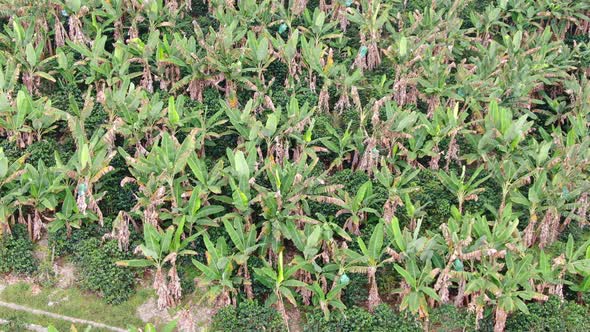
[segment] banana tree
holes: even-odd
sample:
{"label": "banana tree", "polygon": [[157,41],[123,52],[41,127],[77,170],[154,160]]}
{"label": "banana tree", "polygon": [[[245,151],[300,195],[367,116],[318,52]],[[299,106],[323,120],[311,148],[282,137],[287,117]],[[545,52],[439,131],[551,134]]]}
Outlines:
{"label": "banana tree", "polygon": [[27,164],[25,165],[24,172],[20,178],[20,184],[23,189],[22,195],[18,198],[18,202],[21,207],[22,214],[22,206],[30,209],[31,213],[27,215],[27,222],[29,234],[32,241],[40,240],[42,234],[41,233],[44,227],[44,220],[52,220],[52,216],[58,203],[58,197],[62,191],[70,189],[63,184],[64,177],[54,169],[46,167],[43,160],[39,160],[37,167]]}
{"label": "banana tree", "polygon": [[283,244],[282,240],[285,235],[284,227],[294,221],[301,229],[305,223],[317,223],[314,218],[309,216],[311,213],[308,201],[322,202],[329,199],[328,193],[334,190],[330,186],[326,186],[320,177],[314,176],[313,171],[318,162],[317,158],[309,158],[305,152],[296,163],[285,159],[282,165],[267,159],[263,170],[270,185],[266,187],[254,183],[254,188],[259,192],[253,201],[260,204],[264,220],[261,233],[265,247],[270,246],[273,250],[268,254],[272,255],[278,252]]}
{"label": "banana tree", "polygon": [[178,176],[183,174],[186,165],[191,154],[194,150],[195,144],[194,129],[184,140],[181,145],[175,138],[167,132],[162,132],[158,141],[152,147],[147,155],[136,158],[132,157],[123,149],[119,147],[118,151],[125,159],[130,168],[133,178],[124,179],[125,182],[137,182],[141,195],[138,200],[138,204],[134,208],[134,210],[143,209],[145,222],[157,225],[159,217],[159,206],[168,198],[171,202],[172,209],[179,206],[178,196],[174,194],[177,183],[181,180]]}
{"label": "banana tree", "polygon": [[388,197],[383,208],[383,218],[386,220],[391,220],[396,213],[398,207],[404,204],[402,198],[407,195],[419,189],[414,186],[410,186],[412,180],[418,175],[419,171],[409,168],[404,169],[401,173],[395,174],[390,170],[386,163],[382,161],[381,169],[374,170],[375,179],[388,190]]}
{"label": "banana tree", "polygon": [[251,180],[254,176],[255,172],[255,164],[256,156],[253,150],[254,146],[250,145],[247,156],[241,151],[232,152],[228,148],[227,153],[230,165],[227,169],[227,176],[232,193],[231,198],[226,198],[227,203],[233,204],[234,208],[242,214],[245,220],[248,225],[252,223],[253,203],[254,194],[251,187]]}
{"label": "banana tree", "polygon": [[112,150],[112,141],[102,128],[95,131],[90,139],[86,139],[84,125],[81,119],[73,116],[68,116],[68,124],[72,133],[76,140],[77,150],[65,165],[56,154],[56,166],[57,170],[65,175],[76,183],[75,188],[77,197],[76,201],[79,212],[85,215],[88,208],[98,217],[99,224],[103,225],[103,214],[98,203],[107,192],[98,192],[101,188],[100,179],[106,174],[114,170],[114,167],[110,165],[111,160],[115,157],[116,152]]}
{"label": "banana tree", "polygon": [[[533,177],[533,184],[529,187],[527,196],[525,197],[520,191],[516,190],[512,191],[510,197],[511,201],[517,204],[528,208],[529,212],[529,219],[523,235],[525,245],[529,247],[533,245],[537,241],[538,235],[538,217],[537,213],[548,209],[545,203],[546,195],[545,187],[547,182],[547,173],[543,171],[538,175]],[[527,181],[526,177],[523,182]],[[529,176],[528,181],[531,181]]]}
{"label": "banana tree", "polygon": [[389,16],[390,8],[390,4],[379,1],[360,0],[360,8],[351,8],[346,18],[359,27],[359,33],[361,44],[361,48],[357,57],[366,57],[366,66],[370,71],[379,66],[381,62],[380,50],[378,43],[381,39],[381,31],[386,23],[390,20]]}
{"label": "banana tree", "polygon": [[50,232],[55,232],[65,227],[67,236],[71,236],[72,227],[78,229],[82,226],[82,220],[97,220],[97,217],[93,213],[89,214],[84,214],[80,212],[75,199],[70,188],[66,188],[65,193],[65,197],[62,203],[61,210],[55,213],[54,220],[50,223],[48,228]]}
{"label": "banana tree", "polygon": [[319,306],[323,313],[326,321],[330,320],[330,308],[341,310],[345,310],[347,308],[340,299],[340,292],[348,285],[345,283],[339,283],[333,286],[328,292],[324,291],[317,281],[310,285],[306,285],[306,288],[312,292],[312,302],[315,307]]}
{"label": "banana tree", "polygon": [[59,119],[58,115],[58,110],[51,106],[51,101],[44,97],[40,99],[35,100],[24,90],[22,89],[17,92],[16,102],[10,103],[5,94],[0,98],[0,102],[3,112],[0,116],[0,127],[6,131],[9,141],[15,141],[18,147],[24,148],[36,141],[41,140],[42,136],[52,131],[56,127],[55,122]]}
{"label": "banana tree", "polygon": [[[176,268],[176,260],[180,257],[198,254],[194,251],[186,248],[201,234],[195,234],[182,240],[184,229],[184,224],[185,220],[182,218],[177,227],[171,226],[164,231],[156,229],[152,224],[144,223],[144,243],[138,246],[138,251],[146,258],[121,261],[117,262],[118,266],[139,267],[151,267],[156,269],[153,286],[158,296],[158,308],[163,309],[175,305],[180,300],[182,290]],[[168,264],[172,267],[168,270],[168,279],[163,271]]]}
{"label": "banana tree", "polygon": [[215,307],[223,307],[232,304],[235,306],[237,302],[237,293],[238,291],[236,286],[240,283],[240,279],[234,273],[233,257],[230,252],[224,237],[219,237],[216,244],[212,243],[207,233],[203,233],[203,240],[207,250],[206,253],[207,265],[197,260],[193,259],[193,263],[201,273],[200,282],[208,287],[207,292],[203,295],[209,297],[209,301],[214,303]]}
{"label": "banana tree", "polygon": [[421,318],[428,318],[428,299],[442,301],[431,285],[440,269],[433,269],[430,260],[426,260],[425,264],[420,268],[417,263],[417,257],[413,256],[405,259],[404,262],[405,268],[398,264],[395,264],[394,268],[403,277],[402,286],[398,291],[402,297],[400,306],[400,310],[408,309],[414,314],[418,313]]}
{"label": "banana tree", "polygon": [[240,269],[244,279],[243,284],[248,299],[253,299],[254,297],[252,287],[252,282],[248,266],[248,261],[250,257],[261,245],[261,243],[257,243],[257,236],[256,227],[254,224],[245,227],[240,216],[236,214],[232,216],[226,215],[226,217],[233,217],[233,224],[228,218],[224,218],[223,221],[225,229],[238,252],[232,256],[236,263],[242,267]]}
{"label": "banana tree", "polygon": [[351,154],[355,149],[352,139],[352,135],[350,129],[351,124],[349,123],[344,133],[340,134],[329,124],[326,124],[325,127],[328,132],[331,136],[322,137],[320,140],[325,147],[332,153],[336,155],[330,165],[329,170],[335,167],[338,170],[342,170],[344,166],[344,162],[351,159]]}
{"label": "banana tree", "polygon": [[198,41],[205,40],[205,35],[199,26],[194,27],[195,36],[185,37],[187,36],[174,35],[174,39],[171,46],[177,53],[179,60],[177,63],[187,74],[174,84],[169,92],[175,93],[182,88],[186,87],[186,91],[188,92],[191,99],[203,102],[203,93],[206,87],[212,87],[220,89],[218,84],[223,80],[222,76],[210,70],[210,64],[206,58],[206,50],[199,45]]}
{"label": "banana tree", "polygon": [[360,253],[349,249],[344,250],[348,257],[349,265],[349,271],[354,272],[367,274],[369,290],[368,301],[368,307],[371,312],[381,303],[381,299],[379,295],[376,274],[378,269],[387,263],[393,262],[401,258],[398,254],[388,250],[384,243],[384,225],[381,221],[375,227],[369,241],[367,246],[361,237],[357,237],[357,242],[360,249]]}
{"label": "banana tree", "polygon": [[526,183],[527,179],[529,175],[528,171],[528,165],[525,163],[514,162],[511,158],[499,161],[490,161],[489,165],[493,175],[496,180],[501,186],[502,190],[501,197],[502,197],[498,211],[498,215],[502,215],[507,202],[514,190],[517,186]]}
{"label": "banana tree", "polygon": [[[588,240],[576,247],[572,235],[569,235],[566,245],[565,252],[554,259],[552,269],[558,273],[559,280],[555,292],[558,296],[563,297],[562,290],[563,284],[567,285],[573,290],[580,292],[588,291],[590,283],[590,240]],[[571,280],[575,280],[580,277],[583,277],[582,282],[578,284]],[[570,278],[564,278],[567,274]]]}
{"label": "banana tree", "polygon": [[221,189],[226,183],[223,170],[224,166],[224,161],[222,160],[217,161],[212,167],[208,167],[204,159],[198,157],[196,153],[191,153],[187,161],[187,164],[194,177],[198,182],[194,189],[199,191],[199,199],[203,205],[209,205],[210,195],[218,195],[222,193]]}
{"label": "banana tree", "polygon": [[475,249],[470,246],[473,240],[472,235],[474,217],[468,214],[460,214],[457,208],[454,205],[451,209],[451,218],[445,223],[441,225],[442,240],[445,240],[441,248],[445,251],[443,258],[447,262],[440,272],[434,287],[440,297],[440,302],[445,303],[449,303],[449,290],[453,281],[458,281],[457,291],[454,302],[456,306],[462,306],[464,301],[464,295],[467,277],[463,260],[462,260],[464,251],[472,251]]}
{"label": "banana tree", "polygon": [[23,166],[27,156],[26,154],[22,156],[13,162],[10,162],[8,158],[4,153],[4,149],[0,147],[0,192],[2,193],[0,196],[0,235],[9,234],[11,233],[10,223],[14,223],[14,215],[13,215],[17,208],[17,199],[21,196],[24,189],[15,182],[24,172]]}
{"label": "banana tree", "polygon": [[[292,260],[298,263],[301,267],[296,276],[300,280],[306,283],[312,283],[312,273],[317,273],[323,271],[316,261],[319,252],[322,232],[322,227],[319,225],[314,225],[306,224],[304,230],[299,230],[293,221],[287,221],[282,232],[285,238],[291,240],[299,252],[302,253],[302,257],[298,255]],[[306,287],[302,287],[295,290],[301,294],[303,303],[309,306],[311,297],[313,291]]]}
{"label": "banana tree", "polygon": [[479,178],[480,173],[483,171],[483,167],[481,166],[474,171],[469,178],[466,178],[466,169],[463,165],[460,177],[454,171],[449,175],[442,171],[438,173],[439,179],[446,189],[457,196],[458,206],[459,212],[462,213],[464,204],[466,201],[478,199],[478,194],[484,191],[484,188],[479,188],[480,185],[486,181],[492,175],[490,174],[484,177]]}
{"label": "banana tree", "polygon": [[41,78],[55,83],[55,79],[48,71],[50,62],[56,57],[44,55],[45,43],[44,39],[33,41],[34,32],[32,28],[37,24],[29,25],[29,28],[25,29],[21,18],[17,18],[12,21],[12,27],[5,30],[8,34],[15,42],[13,46],[13,50],[11,54],[21,66],[22,76],[22,81],[30,94],[38,94],[41,83]]}
{"label": "banana tree", "polygon": [[[536,267],[533,263],[533,259],[532,255],[527,255],[520,259],[509,253],[506,257],[506,269],[503,274],[496,268],[487,271],[482,269],[483,272],[469,282],[466,290],[466,294],[470,294],[476,292],[481,292],[488,295],[496,305],[495,312],[495,319],[494,332],[500,332],[504,331],[507,315],[513,311],[518,310],[528,314],[528,310],[524,300],[538,299],[542,300],[548,297],[534,291],[529,280],[537,278],[537,272]],[[483,262],[484,266],[490,264]]]}
{"label": "banana tree", "polygon": [[285,88],[292,89],[299,76],[301,70],[300,65],[297,60],[300,55],[297,48],[299,41],[299,30],[293,30],[286,41],[280,36],[275,37],[277,38],[270,37],[273,46],[277,51],[278,57],[288,66],[288,74],[284,82]]}
{"label": "banana tree", "polygon": [[351,234],[360,235],[360,224],[367,220],[369,213],[378,216],[379,212],[369,206],[375,201],[376,196],[373,192],[372,187],[372,182],[369,180],[362,185],[354,197],[352,197],[346,192],[341,190],[339,193],[340,198],[332,200],[341,209],[336,213],[336,217],[347,214],[351,215],[347,219],[344,228],[348,230]]}
{"label": "banana tree", "polygon": [[[218,226],[217,218],[216,217],[219,213],[224,211],[225,207],[218,205],[206,205],[202,204],[201,196],[202,194],[200,187],[197,186],[192,188],[192,190],[185,187],[184,188],[177,182],[175,182],[175,191],[173,194],[177,196],[176,199],[178,203],[177,207],[173,208],[169,211],[162,211],[159,217],[163,220],[173,219],[177,223],[178,218],[186,218],[187,230],[189,234],[202,231],[207,227],[214,227]],[[182,198],[187,195],[191,194],[188,200]],[[184,192],[187,189],[189,191]]]}
{"label": "banana tree", "polygon": [[269,288],[272,292],[266,300],[266,305],[270,305],[275,304],[284,321],[287,331],[289,331],[289,319],[285,308],[284,301],[285,297],[293,306],[297,306],[297,303],[290,288],[297,287],[306,287],[305,283],[294,278],[295,273],[301,268],[298,264],[292,265],[285,267],[283,261],[283,251],[278,252],[278,258],[276,264],[276,271],[268,262],[263,261],[264,267],[254,269],[257,279],[264,285]]}

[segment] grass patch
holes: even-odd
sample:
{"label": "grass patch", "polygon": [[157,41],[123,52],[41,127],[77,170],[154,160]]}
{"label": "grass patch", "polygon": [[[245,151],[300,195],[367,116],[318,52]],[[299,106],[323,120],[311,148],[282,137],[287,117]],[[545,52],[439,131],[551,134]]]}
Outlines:
{"label": "grass patch", "polygon": [[[33,324],[45,327],[51,324],[60,331],[69,331],[73,324],[78,331],[84,331],[87,326],[78,325],[62,320],[58,320],[42,315],[37,315],[30,313],[11,309],[3,307],[0,307],[0,318],[10,321],[9,323],[4,325],[0,325],[0,332],[29,331],[25,328],[27,324]],[[90,331],[97,332],[108,332],[108,330],[101,329],[93,327]]]}
{"label": "grass patch", "polygon": [[[7,287],[0,295],[0,299],[6,302],[11,302],[32,308],[72,317],[89,320],[117,327],[125,328],[130,325],[135,326],[143,326],[144,324],[136,314],[136,308],[146,301],[152,295],[152,291],[147,289],[140,289],[127,301],[118,305],[110,305],[105,303],[95,294],[83,292],[76,288],[61,289],[57,288],[47,289],[42,289],[39,294],[33,295],[29,284],[25,283],[18,283]],[[8,309],[0,308],[0,317],[9,319],[7,315],[4,311],[12,311]],[[47,319],[42,319],[42,324],[47,326]],[[36,324],[37,320],[27,320],[25,321]],[[60,326],[66,323],[66,327],[69,329],[70,324],[64,321]]]}

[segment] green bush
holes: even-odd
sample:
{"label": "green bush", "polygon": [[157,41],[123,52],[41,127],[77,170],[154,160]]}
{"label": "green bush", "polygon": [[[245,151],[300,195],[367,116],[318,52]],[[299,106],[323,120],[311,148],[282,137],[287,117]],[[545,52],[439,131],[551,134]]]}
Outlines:
{"label": "green bush", "polygon": [[126,164],[122,156],[118,154],[111,160],[111,165],[115,170],[106,174],[100,181],[101,189],[106,191],[105,195],[99,203],[100,208],[105,216],[115,217],[121,211],[130,211],[137,202],[136,198],[134,196],[138,189],[137,183],[129,183],[122,187],[120,185],[123,178],[129,175],[125,168]]}
{"label": "green bush", "polygon": [[25,225],[18,224],[13,227],[11,235],[5,234],[0,240],[0,273],[4,273],[13,272],[23,274],[30,274],[36,271],[39,264],[33,254],[33,244],[28,237]]}
{"label": "green bush", "polygon": [[423,330],[420,321],[414,316],[408,313],[400,313],[395,311],[387,305],[383,304],[377,307],[373,313],[374,321],[373,323],[374,327],[373,331],[378,332],[394,331],[405,332],[418,332]]}
{"label": "green bush", "polygon": [[463,331],[475,331],[474,326],[475,318],[472,313],[471,313],[466,310],[458,308],[452,305],[444,305],[432,309],[429,319],[430,321],[430,329],[436,331],[444,332]]}
{"label": "green bush", "polygon": [[383,304],[376,308],[373,314],[364,309],[357,307],[353,307],[342,312],[335,311],[331,314],[330,319],[326,321],[321,310],[316,310],[306,315],[307,321],[303,327],[304,332],[351,332],[356,331],[360,332],[369,331],[383,332],[387,331],[412,332],[422,331],[420,324],[414,317],[406,316],[396,312],[387,305]]}
{"label": "green bush", "polygon": [[366,274],[358,273],[347,273],[350,280],[349,284],[343,291],[342,296],[342,300],[345,305],[350,307],[366,301],[368,294],[367,282],[367,278]]}
{"label": "green bush", "polygon": [[62,228],[54,232],[48,232],[48,242],[50,250],[54,250],[54,254],[58,257],[68,255],[73,253],[76,247],[76,245],[82,241],[95,237],[100,238],[106,233],[110,231],[110,220],[106,219],[104,228],[97,224],[86,225],[78,229],[72,229],[70,236],[68,238],[66,229]]}
{"label": "green bush", "polygon": [[506,327],[506,331],[545,331],[549,332],[568,331],[572,332],[583,331],[587,331],[590,324],[590,313],[589,308],[571,301],[561,302],[558,297],[552,296],[549,300],[543,303],[531,303],[527,305],[530,314],[519,312],[512,315],[507,319]]}
{"label": "green bush", "polygon": [[55,158],[54,153],[59,150],[59,146],[57,142],[53,139],[43,139],[43,140],[35,142],[27,147],[26,151],[29,155],[27,162],[32,165],[37,165],[39,160],[43,160],[46,166],[51,167],[55,165]]}
{"label": "green bush", "polygon": [[78,270],[78,274],[79,284],[82,289],[89,290],[101,294],[107,303],[117,304],[125,301],[135,292],[134,287],[134,272],[130,269],[121,267],[114,265],[117,261],[129,259],[130,255],[119,251],[116,241],[108,241],[103,244],[96,237],[81,241],[75,247],[73,258]]}
{"label": "green bush", "polygon": [[211,331],[239,331],[243,332],[250,331],[284,331],[285,329],[281,316],[275,309],[261,305],[256,302],[250,301],[246,301],[240,303],[237,307],[229,306],[221,309],[214,315],[211,327]]}
{"label": "green bush", "polygon": [[[440,225],[448,220],[450,216],[451,207],[456,204],[454,195],[447,190],[432,171],[424,169],[426,170],[421,171],[415,179],[416,181],[412,184],[419,187],[420,191],[412,195],[412,202],[419,202],[424,205],[428,203],[424,210],[425,212],[424,221],[422,225],[423,229],[428,230],[437,230]],[[401,214],[400,221],[403,223],[408,221],[404,214]]]}

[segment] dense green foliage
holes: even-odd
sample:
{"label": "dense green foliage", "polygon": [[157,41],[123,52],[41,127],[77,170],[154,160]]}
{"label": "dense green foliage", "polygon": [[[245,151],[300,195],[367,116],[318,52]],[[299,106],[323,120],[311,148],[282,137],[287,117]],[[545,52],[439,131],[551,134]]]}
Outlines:
{"label": "dense green foliage", "polygon": [[356,332],[369,331],[377,331],[382,332],[389,331],[412,332],[422,331],[421,325],[414,317],[406,317],[402,314],[395,312],[389,307],[385,305],[379,305],[372,314],[364,309],[357,307],[352,307],[344,311],[334,315],[327,322],[321,315],[311,314],[307,314],[307,321],[304,327],[304,331],[327,332],[337,332],[352,331]]}
{"label": "dense green foliage", "polygon": [[21,224],[20,227],[15,227],[13,231],[12,235],[4,234],[0,240],[0,273],[14,272],[21,274],[30,274],[36,271],[38,263],[33,254],[33,244],[28,237],[26,230]]}
{"label": "dense green foliage", "polygon": [[242,331],[246,332],[265,331],[284,331],[284,325],[280,315],[276,310],[260,305],[256,302],[250,301],[239,302],[237,307],[230,306],[221,309],[212,317],[211,331]]}
{"label": "dense green foliage", "polygon": [[75,246],[74,251],[73,260],[77,267],[79,284],[82,289],[93,291],[103,296],[107,303],[118,304],[128,299],[135,292],[134,278],[135,274],[134,271],[116,266],[115,262],[130,256],[119,251],[116,241],[108,241],[102,244],[95,237],[90,239],[81,241]]}
{"label": "dense green foliage", "polygon": [[587,308],[572,301],[562,302],[558,297],[551,297],[546,303],[536,303],[529,305],[530,314],[518,313],[507,320],[506,330],[511,331],[586,331],[590,325],[590,318],[588,314]]}
{"label": "dense green foliage", "polygon": [[[590,286],[590,233],[587,228],[590,206],[590,1],[465,0],[229,1],[164,0],[58,1],[10,0],[0,4],[0,259],[0,272],[32,273],[35,263],[31,254],[33,243],[48,236],[50,249],[58,256],[70,255],[77,265],[81,288],[101,293],[108,302],[119,303],[133,293],[136,268],[150,269],[159,309],[179,306],[188,297],[222,309],[215,320],[219,329],[278,329],[294,310],[309,312],[305,327],[310,330],[410,330],[430,328],[464,330],[572,329],[585,324]],[[183,313],[179,326],[191,325],[190,313]],[[265,307],[243,301],[258,298]],[[41,274],[50,274],[45,262]]]}

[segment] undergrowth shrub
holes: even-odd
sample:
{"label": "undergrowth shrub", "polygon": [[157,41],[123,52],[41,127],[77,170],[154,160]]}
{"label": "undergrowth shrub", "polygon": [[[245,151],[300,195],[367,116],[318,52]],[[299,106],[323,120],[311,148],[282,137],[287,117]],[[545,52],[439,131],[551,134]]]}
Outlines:
{"label": "undergrowth shrub", "polygon": [[430,313],[429,319],[430,323],[430,329],[434,331],[444,332],[465,331],[463,332],[475,331],[474,325],[475,319],[474,315],[466,310],[458,308],[452,305],[445,304],[435,308]]}
{"label": "undergrowth shrub", "polygon": [[100,238],[106,233],[110,231],[110,220],[106,219],[103,227],[95,223],[87,225],[78,229],[72,229],[70,236],[68,237],[66,229],[62,228],[54,232],[48,232],[48,245],[51,251],[52,249],[56,257],[72,254],[79,243],[85,240],[93,238]]}
{"label": "undergrowth shrub", "polygon": [[121,267],[114,265],[118,261],[128,259],[132,256],[122,252],[118,249],[117,242],[113,240],[102,243],[98,238],[91,238],[82,241],[77,244],[74,251],[73,260],[77,267],[78,273],[79,285],[83,289],[99,293],[107,303],[116,304],[124,302],[135,292],[134,287],[134,270]]}
{"label": "undergrowth shrub", "polygon": [[506,327],[506,331],[545,331],[550,332],[567,331],[572,332],[583,331],[587,331],[590,324],[590,311],[588,307],[571,301],[561,302],[558,297],[552,295],[549,300],[543,303],[531,303],[527,305],[530,314],[519,312],[512,315],[507,319]]}
{"label": "undergrowth shrub", "polygon": [[275,331],[284,331],[285,327],[282,319],[280,315],[274,308],[265,306],[252,301],[245,301],[240,303],[237,307],[229,306],[222,308],[214,315],[211,327],[211,331],[238,331],[245,332],[266,331],[270,332]]}
{"label": "undergrowth shrub", "polygon": [[382,332],[390,331],[403,332],[417,332],[422,331],[419,321],[414,317],[399,313],[395,311],[385,304],[380,304],[372,314],[366,310],[358,307],[352,307],[341,312],[337,311],[332,312],[329,320],[325,320],[324,316],[321,310],[316,310],[306,315],[307,320],[303,327],[304,332],[363,332],[367,331]]}
{"label": "undergrowth shrub", "polygon": [[43,140],[35,142],[30,145],[26,148],[26,151],[29,155],[27,162],[32,165],[37,165],[39,160],[43,160],[46,166],[51,167],[55,165],[55,151],[59,151],[59,144],[53,139],[43,139]]}
{"label": "undergrowth shrub", "polygon": [[30,274],[36,271],[38,267],[38,263],[33,253],[33,244],[28,237],[25,225],[17,224],[12,228],[12,235],[4,234],[0,239],[0,273],[6,273],[11,272],[23,274]]}
{"label": "undergrowth shrub", "polygon": [[367,280],[368,280],[366,275],[361,273],[347,273],[348,278],[349,277],[350,281],[349,285],[343,290],[341,299],[345,305],[349,307],[362,303],[367,300],[368,295]]}
{"label": "undergrowth shrub", "polygon": [[[419,202],[423,205],[428,203],[424,210],[425,213],[422,225],[422,230],[437,230],[440,225],[448,220],[450,216],[451,206],[455,205],[455,197],[444,187],[436,176],[430,170],[424,170],[419,173],[412,185],[418,186],[420,190],[412,195],[412,202]],[[400,214],[400,223],[409,222],[408,218],[404,214]]]}

